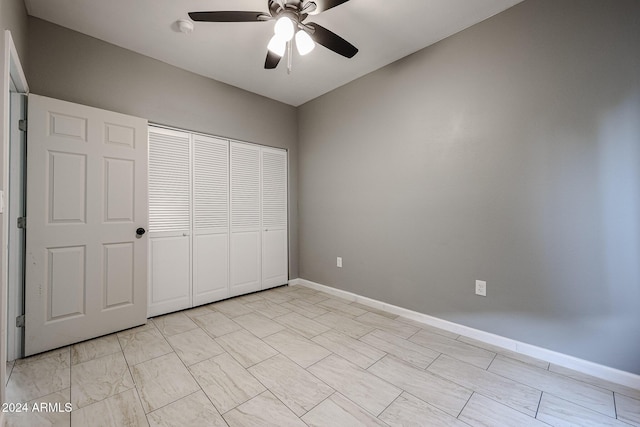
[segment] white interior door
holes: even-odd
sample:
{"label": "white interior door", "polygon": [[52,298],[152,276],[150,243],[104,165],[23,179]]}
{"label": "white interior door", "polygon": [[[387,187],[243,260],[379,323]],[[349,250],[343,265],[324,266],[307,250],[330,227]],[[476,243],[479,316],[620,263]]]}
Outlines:
{"label": "white interior door", "polygon": [[288,283],[288,248],[287,219],[287,188],[288,184],[287,173],[287,151],[269,148],[261,148],[261,154],[262,188],[261,192],[262,200],[261,206],[262,212],[262,290]]}
{"label": "white interior door", "polygon": [[229,297],[229,141],[201,135],[192,135],[193,159],[193,305],[196,306],[220,300]]}
{"label": "white interior door", "polygon": [[155,127],[149,127],[149,222],[150,255],[149,276],[149,316],[153,316],[192,307],[191,292],[191,146],[189,133]]}
{"label": "white interior door", "polygon": [[230,161],[231,191],[230,197],[231,217],[230,262],[230,296],[235,296],[261,290],[261,246],[260,177],[260,147],[244,143],[230,142]]}
{"label": "white interior door", "polygon": [[30,94],[28,109],[26,282],[25,287],[25,355],[30,355],[145,323],[147,315],[147,237],[136,233],[138,228],[146,229],[148,225],[147,184],[147,120]]}

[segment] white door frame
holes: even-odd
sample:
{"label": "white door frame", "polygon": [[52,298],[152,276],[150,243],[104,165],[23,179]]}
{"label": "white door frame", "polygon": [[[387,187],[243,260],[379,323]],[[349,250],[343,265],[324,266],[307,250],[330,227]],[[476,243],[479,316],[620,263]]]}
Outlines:
{"label": "white door frame", "polygon": [[26,236],[24,230],[18,228],[18,217],[25,216],[26,202],[26,131],[19,129],[18,120],[26,120],[27,116],[26,108],[27,98],[25,94],[12,91],[10,111],[11,120],[10,129],[11,135],[9,145],[9,180],[8,189],[5,193],[5,214],[8,224],[7,246],[8,250],[7,291],[7,362],[23,357],[23,327],[17,327],[15,319],[19,316],[24,314],[24,268]]}
{"label": "white door frame", "polygon": [[[3,36],[4,40],[3,45],[2,66],[0,70],[0,81],[2,85],[2,103],[0,107],[0,115],[2,119],[2,160],[0,164],[2,180],[2,193],[5,197],[0,197],[3,210],[2,217],[2,245],[0,249],[0,383],[0,401],[5,402],[6,367],[7,319],[7,288],[8,278],[7,274],[8,260],[8,216],[4,211],[4,202],[7,198],[9,169],[8,157],[10,138],[10,92],[28,93],[29,89],[10,31],[5,29]],[[3,414],[0,414],[0,423],[3,423]]]}

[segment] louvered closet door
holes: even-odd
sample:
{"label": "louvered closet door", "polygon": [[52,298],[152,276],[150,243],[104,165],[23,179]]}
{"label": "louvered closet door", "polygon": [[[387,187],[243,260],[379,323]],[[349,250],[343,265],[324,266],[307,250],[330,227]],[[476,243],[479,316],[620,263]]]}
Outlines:
{"label": "louvered closet door", "polygon": [[261,289],[261,251],[260,168],[260,147],[231,141],[230,146],[230,162],[231,192],[230,196],[231,218],[230,259],[230,296],[234,296],[253,292]]}
{"label": "louvered closet door", "polygon": [[229,256],[229,145],[228,141],[194,134],[193,139],[193,282],[193,305],[195,306],[223,299],[229,297]]}
{"label": "louvered closet door", "polygon": [[149,316],[152,316],[191,307],[190,255],[191,185],[191,171],[190,134],[161,128],[149,127],[149,217],[150,263]]}
{"label": "louvered closet door", "polygon": [[262,199],[262,289],[282,285],[288,282],[287,198],[287,151],[262,147],[261,153],[262,189],[261,193]]}

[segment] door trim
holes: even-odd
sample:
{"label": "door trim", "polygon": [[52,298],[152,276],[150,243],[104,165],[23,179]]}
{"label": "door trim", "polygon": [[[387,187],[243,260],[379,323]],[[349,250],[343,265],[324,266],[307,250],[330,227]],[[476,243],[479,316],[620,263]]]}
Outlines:
{"label": "door trim", "polygon": [[[16,318],[24,313],[24,289],[25,247],[26,237],[25,230],[18,229],[18,217],[24,216],[26,205],[26,132],[17,128],[14,113],[20,113],[20,119],[27,119],[26,111],[27,99],[26,94],[11,92],[10,114],[12,123],[10,127],[11,135],[9,146],[9,177],[8,190],[5,194],[5,214],[8,224],[7,246],[8,250],[7,289],[7,360],[11,361],[23,357],[23,350],[24,328],[16,326]],[[22,238],[22,246],[18,245]]]}

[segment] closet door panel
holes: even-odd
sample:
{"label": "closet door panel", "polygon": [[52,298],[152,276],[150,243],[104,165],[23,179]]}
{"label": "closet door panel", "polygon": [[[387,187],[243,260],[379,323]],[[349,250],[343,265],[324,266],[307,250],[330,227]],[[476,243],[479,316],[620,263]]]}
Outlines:
{"label": "closet door panel", "polygon": [[194,235],[194,267],[193,276],[194,286],[193,305],[195,306],[209,303],[227,298],[229,293],[228,286],[228,233],[221,233],[217,234]]}
{"label": "closet door panel", "polygon": [[200,305],[224,299],[229,297],[229,141],[200,135],[193,135],[193,228],[194,232],[193,255],[193,306]]}
{"label": "closet door panel", "polygon": [[232,241],[231,252],[232,266],[231,275],[233,279],[232,284],[232,296],[240,295],[260,290],[260,235],[259,231],[249,231],[232,233]]}
{"label": "closet door panel", "polygon": [[260,192],[261,188],[260,161],[260,148],[252,145],[230,142],[230,187],[231,227],[230,250],[230,297],[256,291],[261,289],[261,229]]}
{"label": "closet door panel", "polygon": [[288,222],[287,199],[288,194],[287,163],[287,151],[268,148],[261,148],[261,180],[262,244],[262,290],[288,283],[288,239],[287,226]]}
{"label": "closet door panel", "polygon": [[150,258],[152,262],[150,272],[149,304],[148,316],[150,317],[191,307],[190,300],[190,290],[188,285],[190,273],[189,256],[189,237],[184,235],[179,237],[156,237],[150,239]]}
{"label": "closet door panel", "polygon": [[150,127],[149,132],[149,234],[150,246],[148,315],[152,316],[191,307],[191,271],[190,267],[191,253],[190,229],[191,225],[191,164],[190,137],[189,133]]}
{"label": "closet door panel", "polygon": [[268,230],[263,233],[262,242],[263,240],[262,261],[262,289],[267,289],[273,287],[282,285],[288,283],[288,265],[287,261],[288,257],[287,230]]}

